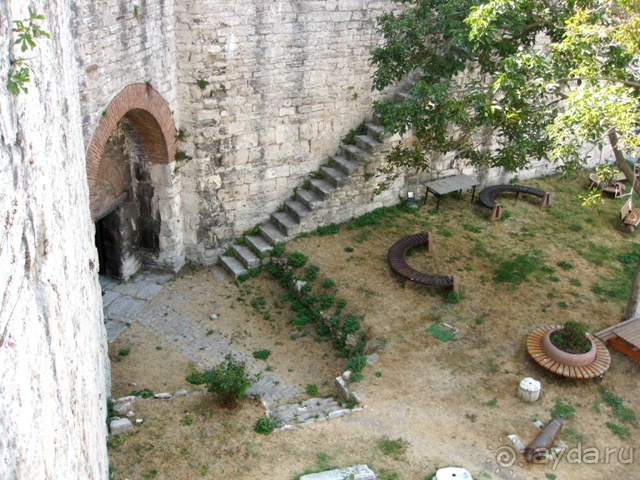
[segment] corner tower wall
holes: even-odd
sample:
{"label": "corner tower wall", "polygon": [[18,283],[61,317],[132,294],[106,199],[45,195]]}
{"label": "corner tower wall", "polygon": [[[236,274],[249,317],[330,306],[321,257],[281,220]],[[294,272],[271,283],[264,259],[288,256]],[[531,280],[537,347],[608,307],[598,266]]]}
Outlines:
{"label": "corner tower wall", "polygon": [[32,71],[27,93],[9,94],[6,82],[10,69],[8,54],[0,55],[0,168],[3,180],[0,184],[0,211],[2,215],[0,233],[0,477],[4,479],[84,478],[106,479],[108,475],[105,421],[109,379],[106,337],[102,317],[101,299],[85,169],[76,63],[72,49],[73,39],[69,26],[70,12],[67,2],[29,1],[0,2],[0,44],[6,53],[13,38],[10,21],[29,17],[28,6],[47,17],[41,26],[52,35],[50,39],[37,38],[35,50],[23,53]]}

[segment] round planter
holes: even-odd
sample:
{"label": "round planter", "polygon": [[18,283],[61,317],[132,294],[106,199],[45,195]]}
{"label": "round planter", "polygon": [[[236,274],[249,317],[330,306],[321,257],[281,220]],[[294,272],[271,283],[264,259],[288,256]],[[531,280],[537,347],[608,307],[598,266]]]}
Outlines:
{"label": "round planter", "polygon": [[556,328],[548,331],[541,340],[541,347],[544,352],[551,359],[568,366],[579,367],[588,365],[594,362],[597,354],[596,344],[589,334],[587,336],[591,343],[591,350],[582,354],[574,354],[566,352],[552,344],[550,337],[553,333],[562,328]]}

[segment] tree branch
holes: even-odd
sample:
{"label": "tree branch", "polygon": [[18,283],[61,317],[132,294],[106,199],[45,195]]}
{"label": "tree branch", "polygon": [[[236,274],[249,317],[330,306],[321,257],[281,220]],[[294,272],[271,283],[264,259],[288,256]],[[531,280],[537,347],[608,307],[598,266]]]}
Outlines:
{"label": "tree branch", "polygon": [[[635,88],[640,88],[640,83],[627,80],[619,79],[611,77],[601,77],[596,80],[605,81],[615,83],[619,83]],[[566,77],[568,78],[563,78],[556,81],[559,83],[568,83],[572,81],[582,81],[588,79],[585,77]]]}

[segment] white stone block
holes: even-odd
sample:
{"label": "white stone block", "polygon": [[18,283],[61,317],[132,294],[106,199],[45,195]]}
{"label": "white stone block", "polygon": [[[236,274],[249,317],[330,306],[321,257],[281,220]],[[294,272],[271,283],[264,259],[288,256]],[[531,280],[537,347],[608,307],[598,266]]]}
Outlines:
{"label": "white stone block", "polygon": [[540,382],[530,377],[526,377],[520,382],[518,390],[518,397],[522,400],[529,403],[537,401],[540,395],[541,390],[541,386]]}
{"label": "white stone block", "polygon": [[466,469],[455,467],[448,467],[440,469],[436,472],[436,480],[473,480],[471,475]]}
{"label": "white stone block", "polygon": [[110,421],[110,429],[111,435],[117,436],[131,431],[133,430],[133,426],[131,422],[128,418],[116,418]]}
{"label": "white stone block", "polygon": [[346,479],[361,480],[376,480],[376,474],[366,465],[359,465],[350,467],[306,475],[301,476],[299,480],[342,480]]}

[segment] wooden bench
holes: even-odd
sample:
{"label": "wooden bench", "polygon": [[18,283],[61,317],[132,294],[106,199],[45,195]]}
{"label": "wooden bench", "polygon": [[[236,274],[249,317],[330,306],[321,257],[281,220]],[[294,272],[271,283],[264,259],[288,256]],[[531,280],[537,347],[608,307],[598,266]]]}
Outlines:
{"label": "wooden bench", "polygon": [[540,205],[541,208],[547,207],[551,204],[550,193],[535,188],[514,184],[504,184],[502,185],[496,185],[485,188],[480,194],[479,197],[480,202],[486,207],[491,209],[489,220],[493,221],[498,220],[502,217],[502,213],[500,205],[496,203],[495,198],[498,194],[508,192],[513,192],[517,194],[518,198],[522,198],[522,194],[526,193],[532,195],[543,198]]}
{"label": "wooden bench", "polygon": [[418,271],[411,267],[406,260],[406,254],[410,249],[426,243],[428,252],[433,253],[434,249],[433,244],[433,238],[431,232],[423,232],[404,237],[393,244],[388,251],[388,261],[393,270],[400,275],[408,279],[412,282],[428,286],[437,286],[451,288],[455,293],[459,293],[459,281],[457,276],[450,276],[432,275]]}
{"label": "wooden bench", "polygon": [[625,203],[620,212],[621,223],[621,229],[626,232],[633,233],[635,229],[640,223],[640,208],[633,208],[632,206],[631,199]]}

